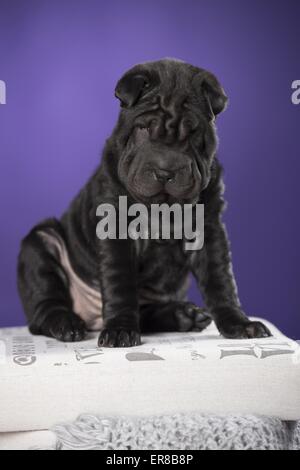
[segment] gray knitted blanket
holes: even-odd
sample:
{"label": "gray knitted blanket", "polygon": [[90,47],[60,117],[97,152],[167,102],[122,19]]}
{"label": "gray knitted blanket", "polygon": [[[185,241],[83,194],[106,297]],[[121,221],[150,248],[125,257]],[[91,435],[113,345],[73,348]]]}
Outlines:
{"label": "gray knitted blanket", "polygon": [[89,415],[84,415],[78,418],[75,423],[56,426],[53,430],[58,438],[55,450],[300,450],[300,423],[287,423],[275,418],[246,416],[185,415],[178,415],[143,418],[106,418]]}

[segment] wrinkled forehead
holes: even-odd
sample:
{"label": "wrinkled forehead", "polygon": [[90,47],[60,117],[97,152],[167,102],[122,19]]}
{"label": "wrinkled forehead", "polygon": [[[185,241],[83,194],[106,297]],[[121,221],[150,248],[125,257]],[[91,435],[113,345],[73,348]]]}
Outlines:
{"label": "wrinkled forehead", "polygon": [[186,91],[193,87],[193,81],[194,77],[201,72],[201,69],[176,59],[165,59],[153,62],[147,62],[137,65],[128,71],[127,74],[144,73],[151,81],[155,81],[157,85],[159,85],[161,90],[165,91],[167,93],[181,90],[182,91]]}
{"label": "wrinkled forehead", "polygon": [[190,107],[202,105],[206,117],[211,120],[226,108],[228,99],[221,85],[215,76],[210,72],[178,60],[172,59],[164,59],[153,62],[148,62],[137,65],[131,69],[119,80],[115,89],[115,96],[120,100],[122,109],[134,109],[135,105],[140,105],[154,98],[164,99],[165,102],[172,102]]}

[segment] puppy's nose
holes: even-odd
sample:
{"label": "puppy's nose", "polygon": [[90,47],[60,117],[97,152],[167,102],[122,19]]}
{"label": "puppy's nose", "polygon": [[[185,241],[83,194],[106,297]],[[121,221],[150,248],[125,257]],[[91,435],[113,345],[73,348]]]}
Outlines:
{"label": "puppy's nose", "polygon": [[157,169],[153,170],[153,178],[161,183],[165,184],[172,181],[173,180],[175,175],[174,172],[168,170],[160,169]]}

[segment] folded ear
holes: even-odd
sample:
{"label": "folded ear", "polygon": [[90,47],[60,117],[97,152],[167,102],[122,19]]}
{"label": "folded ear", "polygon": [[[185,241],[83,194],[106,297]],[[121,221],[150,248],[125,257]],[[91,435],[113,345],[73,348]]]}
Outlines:
{"label": "folded ear", "polygon": [[228,102],[228,98],[226,95],[224,90],[220,84],[215,76],[209,72],[205,71],[201,76],[201,86],[205,96],[213,118],[214,117],[223,111],[224,111]]}
{"label": "folded ear", "polygon": [[121,78],[117,84],[115,91],[115,95],[121,102],[121,107],[131,107],[136,104],[145,89],[149,87],[149,82],[148,78],[144,75],[140,74],[134,74],[126,74]]}

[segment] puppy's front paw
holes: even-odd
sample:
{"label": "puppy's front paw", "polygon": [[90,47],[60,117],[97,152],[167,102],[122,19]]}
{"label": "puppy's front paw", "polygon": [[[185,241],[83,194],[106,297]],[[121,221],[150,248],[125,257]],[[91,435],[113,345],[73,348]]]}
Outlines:
{"label": "puppy's front paw", "polygon": [[271,332],[269,330],[263,323],[256,321],[247,321],[249,322],[235,323],[229,322],[218,326],[220,332],[225,338],[236,339],[266,338],[272,336]]}
{"label": "puppy's front paw", "polygon": [[141,345],[141,337],[139,332],[134,330],[116,329],[112,329],[106,328],[101,331],[98,342],[98,347],[107,347],[111,348],[116,347],[128,347],[137,346]]}
{"label": "puppy's front paw", "polygon": [[60,341],[65,342],[78,342],[84,340],[86,333],[86,327],[84,321],[80,317],[75,314],[71,312],[56,312],[49,315],[42,326],[41,331],[43,335],[54,338]]}

